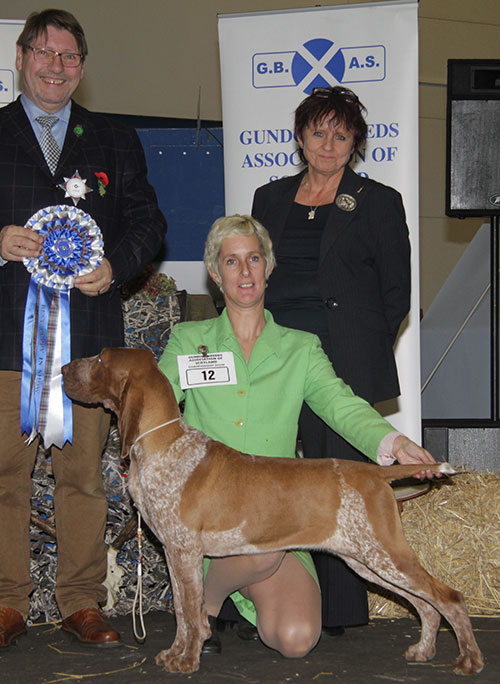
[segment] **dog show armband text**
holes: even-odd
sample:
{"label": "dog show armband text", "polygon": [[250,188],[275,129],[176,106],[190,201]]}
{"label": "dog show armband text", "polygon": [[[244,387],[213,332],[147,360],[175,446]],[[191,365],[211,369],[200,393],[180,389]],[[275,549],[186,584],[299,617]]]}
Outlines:
{"label": "dog show armband text", "polygon": [[234,357],[232,352],[225,352],[205,353],[190,355],[181,355],[177,356],[180,384],[181,389],[199,388],[213,386],[231,385],[237,383],[237,379],[234,362]]}

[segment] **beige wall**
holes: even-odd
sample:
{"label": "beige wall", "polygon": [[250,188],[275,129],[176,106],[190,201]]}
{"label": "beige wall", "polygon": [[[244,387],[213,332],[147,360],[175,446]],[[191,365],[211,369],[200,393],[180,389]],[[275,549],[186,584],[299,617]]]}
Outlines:
{"label": "beige wall", "polygon": [[500,59],[500,0],[422,0],[419,4],[419,40],[420,62],[419,66],[420,120],[419,142],[420,158],[420,216],[421,306],[425,312],[452,269],[485,219],[469,219],[463,220],[445,217],[446,88],[448,59]]}
{"label": "beige wall", "polygon": [[[0,0],[0,18],[23,19],[30,11],[50,6],[62,6],[75,14],[83,25],[88,38],[90,54],[86,67],[86,77],[79,90],[77,99],[81,104],[97,111],[196,119],[198,93],[201,85],[201,118],[221,120],[221,110],[217,31],[217,14],[311,6],[319,3],[302,0],[109,0],[67,0],[63,3],[34,0]],[[500,59],[500,0],[421,0],[419,4],[420,58],[420,117],[421,305],[425,312],[451,270],[466,248],[482,221],[478,219],[458,220],[445,217],[445,161],[446,65],[449,58],[485,58]],[[357,4],[349,0],[325,0],[322,5]]]}

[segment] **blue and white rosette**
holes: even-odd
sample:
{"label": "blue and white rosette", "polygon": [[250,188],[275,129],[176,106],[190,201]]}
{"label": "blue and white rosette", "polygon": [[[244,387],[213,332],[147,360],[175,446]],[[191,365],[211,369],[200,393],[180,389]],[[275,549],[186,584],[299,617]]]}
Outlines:
{"label": "blue and white rosette", "polygon": [[29,444],[38,435],[42,436],[46,449],[53,444],[61,449],[66,441],[72,443],[72,403],[64,392],[61,368],[71,360],[70,294],[75,278],[92,272],[101,262],[104,254],[102,234],[95,222],[88,214],[74,206],[59,205],[43,208],[28,220],[25,227],[38,232],[44,237],[41,254],[36,258],[25,258],[23,262],[31,276],[25,308],[23,347],[23,362],[21,396],[21,434],[27,433]]}

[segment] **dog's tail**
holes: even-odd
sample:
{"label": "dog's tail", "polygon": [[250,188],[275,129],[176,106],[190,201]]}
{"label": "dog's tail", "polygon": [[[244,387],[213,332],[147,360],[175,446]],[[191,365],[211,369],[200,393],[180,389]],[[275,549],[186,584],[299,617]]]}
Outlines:
{"label": "dog's tail", "polygon": [[456,474],[458,472],[452,468],[449,463],[445,462],[437,464],[423,464],[402,465],[382,466],[378,469],[378,473],[381,479],[390,482],[411,477],[424,470],[429,470],[433,472],[439,472],[449,476]]}

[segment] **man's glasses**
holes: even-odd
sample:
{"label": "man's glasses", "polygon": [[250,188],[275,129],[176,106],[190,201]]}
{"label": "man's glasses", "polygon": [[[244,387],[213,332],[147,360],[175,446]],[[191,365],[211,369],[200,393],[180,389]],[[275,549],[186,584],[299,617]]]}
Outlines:
{"label": "man's glasses", "polygon": [[80,66],[82,62],[82,55],[77,53],[65,52],[57,52],[44,48],[35,48],[31,46],[25,46],[29,49],[32,50],[34,59],[38,63],[45,66],[52,65],[57,56],[61,59],[62,65],[66,68],[74,68]]}

